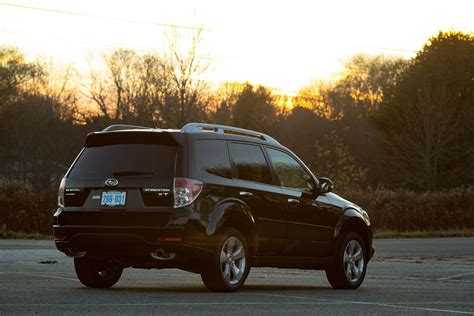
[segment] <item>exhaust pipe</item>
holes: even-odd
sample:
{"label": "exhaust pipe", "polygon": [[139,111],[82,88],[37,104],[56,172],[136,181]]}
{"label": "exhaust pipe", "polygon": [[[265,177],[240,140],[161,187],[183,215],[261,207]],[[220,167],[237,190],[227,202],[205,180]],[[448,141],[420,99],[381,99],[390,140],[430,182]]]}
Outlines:
{"label": "exhaust pipe", "polygon": [[80,258],[85,256],[86,254],[86,252],[84,251],[82,251],[74,253],[70,248],[66,248],[65,247],[64,252],[68,257],[75,258]]}
{"label": "exhaust pipe", "polygon": [[154,259],[158,260],[165,261],[171,260],[175,258],[175,253],[167,253],[162,249],[160,248],[150,253],[150,256]]}

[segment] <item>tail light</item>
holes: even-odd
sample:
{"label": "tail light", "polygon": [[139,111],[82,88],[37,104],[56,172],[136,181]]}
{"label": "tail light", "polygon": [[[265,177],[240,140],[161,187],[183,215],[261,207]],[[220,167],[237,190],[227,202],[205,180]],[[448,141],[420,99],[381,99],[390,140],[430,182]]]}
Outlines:
{"label": "tail light", "polygon": [[203,184],[201,181],[185,178],[174,178],[174,207],[176,208],[185,206],[191,204],[195,200],[202,190]]}
{"label": "tail light", "polygon": [[64,198],[65,188],[66,178],[62,178],[59,188],[58,193],[58,205],[63,206],[64,206]]}

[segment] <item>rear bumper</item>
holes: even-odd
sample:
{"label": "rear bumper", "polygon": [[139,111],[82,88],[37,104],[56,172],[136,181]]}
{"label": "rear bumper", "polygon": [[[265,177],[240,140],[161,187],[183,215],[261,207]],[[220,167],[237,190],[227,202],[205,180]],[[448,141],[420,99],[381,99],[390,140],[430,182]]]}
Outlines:
{"label": "rear bumper", "polygon": [[58,207],[54,217],[53,234],[57,248],[62,251],[67,248],[76,251],[86,251],[90,253],[119,254],[138,254],[147,253],[160,247],[171,248],[181,246],[186,248],[209,249],[211,237],[206,235],[207,217],[189,208],[173,209],[160,208],[154,209],[123,210],[119,209],[89,210],[74,208]]}
{"label": "rear bumper", "polygon": [[[164,228],[108,227],[79,227],[54,225],[55,245],[59,251],[72,255],[81,253],[90,258],[106,259],[111,258],[125,267],[148,268],[178,268],[193,272],[199,272],[201,267],[195,263],[201,262],[201,258],[211,253],[211,237],[195,231],[193,235],[183,228],[177,229]],[[152,257],[152,253],[159,252],[171,256],[171,260],[159,260]]]}
{"label": "rear bumper", "polygon": [[107,249],[113,243],[117,244],[117,250],[130,251],[135,251],[143,247],[147,249],[168,240],[174,242],[183,240],[190,242],[188,234],[184,235],[182,229],[156,228],[143,227],[139,228],[135,227],[93,226],[64,226],[54,225],[53,229],[56,245],[69,244],[69,246],[76,248],[101,248],[103,244]]}

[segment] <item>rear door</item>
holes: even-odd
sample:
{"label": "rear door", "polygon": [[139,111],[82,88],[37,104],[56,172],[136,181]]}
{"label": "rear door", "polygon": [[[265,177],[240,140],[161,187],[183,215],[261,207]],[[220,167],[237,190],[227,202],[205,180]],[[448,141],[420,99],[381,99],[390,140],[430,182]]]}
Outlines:
{"label": "rear door", "polygon": [[256,243],[258,256],[278,256],[283,254],[286,243],[285,233],[286,227],[286,211],[281,207],[285,197],[281,189],[275,185],[275,180],[273,177],[261,146],[256,144],[229,142],[229,150],[233,166],[233,176],[239,199],[243,200],[249,206],[256,221],[257,229]]}

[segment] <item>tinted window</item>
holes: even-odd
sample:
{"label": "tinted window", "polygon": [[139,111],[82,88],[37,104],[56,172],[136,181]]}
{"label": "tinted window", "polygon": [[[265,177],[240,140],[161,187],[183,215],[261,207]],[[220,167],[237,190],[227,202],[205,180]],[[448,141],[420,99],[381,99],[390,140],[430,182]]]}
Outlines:
{"label": "tinted window", "polygon": [[263,153],[259,146],[243,144],[231,143],[229,145],[230,151],[235,167],[238,179],[271,184],[272,180],[271,174]]}
{"label": "tinted window", "polygon": [[127,175],[131,176],[136,175],[147,175],[165,177],[173,177],[175,165],[176,147],[153,144],[116,144],[112,145],[85,148],[78,160],[71,171],[68,177],[110,177],[114,176]]}
{"label": "tinted window", "polygon": [[231,178],[231,172],[229,159],[226,141],[216,140],[200,140],[196,142],[196,157],[198,168],[208,173],[219,176],[227,178]]}
{"label": "tinted window", "polygon": [[272,162],[274,168],[280,181],[281,186],[285,187],[299,190],[304,191],[312,191],[314,188],[314,183],[310,174],[300,165],[301,164],[288,154],[281,151],[268,148],[268,153]]}

